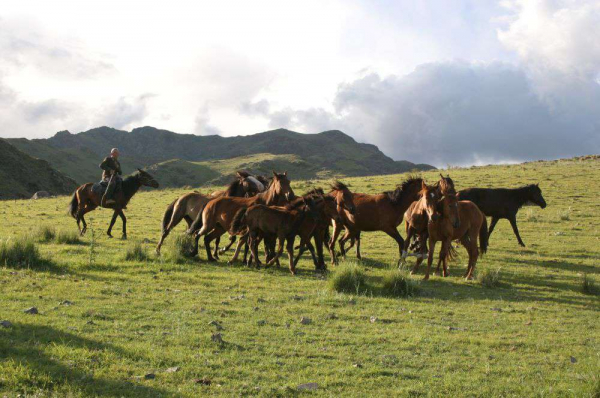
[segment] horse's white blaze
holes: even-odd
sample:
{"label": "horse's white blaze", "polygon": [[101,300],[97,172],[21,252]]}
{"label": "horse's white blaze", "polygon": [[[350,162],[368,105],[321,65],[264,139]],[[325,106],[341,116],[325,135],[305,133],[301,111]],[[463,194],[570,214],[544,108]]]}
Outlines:
{"label": "horse's white blaze", "polygon": [[259,180],[252,176],[248,176],[247,179],[253,182],[257,187],[260,192],[263,192],[265,189],[264,185],[259,181]]}

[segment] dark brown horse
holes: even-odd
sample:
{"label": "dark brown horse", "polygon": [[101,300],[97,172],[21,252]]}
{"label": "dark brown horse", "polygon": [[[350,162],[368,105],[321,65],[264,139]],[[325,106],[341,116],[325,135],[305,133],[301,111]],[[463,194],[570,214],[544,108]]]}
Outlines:
{"label": "dark brown horse", "polygon": [[[475,204],[469,201],[458,201],[456,193],[445,194],[436,204],[428,202],[427,213],[431,222],[428,223],[428,263],[424,280],[428,280],[437,240],[443,243],[439,254],[438,269],[443,262],[443,275],[448,276],[447,263],[454,255],[454,250],[451,245],[452,240],[459,240],[468,252],[469,260],[465,278],[472,280],[478,257],[487,251],[488,239],[487,221],[484,215]],[[423,186],[424,194],[427,195],[427,187]],[[478,248],[477,241],[479,237],[480,251]],[[416,265],[412,272],[416,272]]]}
{"label": "dark brown horse", "polygon": [[258,254],[258,243],[261,238],[277,238],[279,246],[273,257],[268,261],[267,265],[271,265],[276,262],[282,253],[285,244],[289,259],[289,269],[292,274],[296,274],[294,258],[294,241],[306,219],[309,218],[318,219],[319,211],[313,197],[303,197],[285,206],[270,206],[255,204],[247,208],[241,208],[234,217],[230,231],[235,234],[247,234],[252,255],[259,268],[261,264]]}
{"label": "dark brown horse", "polygon": [[534,184],[514,189],[500,188],[471,188],[459,191],[458,196],[459,200],[468,200],[476,204],[485,215],[492,217],[488,235],[492,233],[499,219],[507,219],[510,223],[520,245],[524,247],[525,245],[520,236],[516,221],[516,216],[518,211],[522,206],[531,205],[537,205],[543,209],[547,206],[538,184]]}
{"label": "dark brown horse", "polygon": [[413,201],[418,199],[422,183],[422,178],[410,177],[399,186],[396,190],[374,195],[359,193],[353,193],[353,202],[355,206],[355,214],[351,214],[347,209],[340,209],[339,214],[344,223],[334,222],[334,232],[329,244],[330,249],[334,249],[336,241],[342,228],[346,227],[346,233],[339,243],[341,252],[345,256],[344,244],[348,239],[355,238],[357,258],[361,259],[360,248],[360,232],[365,231],[383,231],[397,242],[400,256],[404,242],[396,227],[402,222],[404,213]]}
{"label": "dark brown horse", "polygon": [[[253,176],[244,171],[237,171],[235,180],[231,182],[227,189],[215,192],[209,196],[197,192],[193,192],[182,195],[170,204],[165,211],[162,220],[162,228],[161,237],[156,248],[156,253],[160,255],[160,250],[164,241],[172,229],[176,227],[182,220],[186,221],[189,230],[193,222],[202,211],[207,202],[219,196],[245,197],[252,196],[265,190],[267,185],[263,184],[264,177],[258,176]],[[195,252],[197,254],[197,246]]]}
{"label": "dark brown horse", "polygon": [[[202,225],[197,234],[198,237],[205,236],[204,240],[209,261],[216,261],[216,256],[213,256],[210,251],[210,242],[231,229],[231,224],[235,215],[240,209],[248,207],[255,204],[274,205],[282,205],[295,197],[286,172],[280,174],[273,172],[274,177],[269,187],[266,191],[252,197],[247,198],[229,197],[219,197],[209,202],[190,228],[193,232],[196,223]],[[238,246],[232,260],[235,260],[239,254],[240,244]]]}
{"label": "dark brown horse", "polygon": [[[121,190],[114,194],[115,203],[105,207],[115,210],[114,211],[107,233],[108,237],[112,237],[111,232],[117,216],[121,217],[123,225],[123,239],[127,239],[126,224],[126,218],[123,212],[129,202],[141,186],[149,186],[154,188],[158,188],[159,184],[150,174],[140,169],[135,173],[125,178],[122,183]],[[93,190],[94,183],[88,183],[78,187],[72,197],[69,207],[69,212],[74,219],[75,217],[81,236],[87,231],[87,224],[85,220],[84,215],[100,206],[102,195]],[[82,229],[79,222],[84,224]]]}

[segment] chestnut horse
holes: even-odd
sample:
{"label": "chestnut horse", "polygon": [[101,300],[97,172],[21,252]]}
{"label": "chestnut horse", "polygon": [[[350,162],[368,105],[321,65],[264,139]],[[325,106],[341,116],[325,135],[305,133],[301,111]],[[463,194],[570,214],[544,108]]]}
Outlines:
{"label": "chestnut horse", "polygon": [[[141,186],[149,186],[154,188],[158,188],[159,184],[150,174],[140,169],[135,173],[125,178],[122,183],[120,191],[116,192],[114,197],[115,203],[104,207],[113,209],[114,211],[107,233],[108,237],[112,237],[111,232],[117,216],[121,217],[123,226],[122,235],[123,240],[127,238],[126,223],[126,218],[123,211],[128,203]],[[84,215],[94,210],[101,205],[102,194],[97,194],[92,188],[95,183],[87,183],[77,188],[73,195],[69,207],[69,212],[74,219],[75,217],[81,236],[87,231],[87,224],[85,220]],[[82,229],[79,222],[84,224]]]}
{"label": "chestnut horse", "polygon": [[412,203],[419,198],[422,182],[422,178],[410,177],[393,191],[372,195],[361,193],[353,193],[352,199],[355,206],[355,214],[351,214],[347,209],[338,209],[338,213],[343,221],[342,224],[333,220],[334,228],[332,238],[329,243],[330,250],[334,249],[336,241],[341,231],[342,227],[346,227],[346,232],[339,244],[342,255],[345,256],[344,244],[348,239],[355,238],[357,258],[361,259],[360,248],[360,232],[365,231],[383,231],[396,241],[401,255],[404,241],[397,229],[398,225],[402,222],[404,213]]}
{"label": "chestnut horse", "polygon": [[427,195],[421,195],[420,199],[412,203],[404,215],[405,223],[406,237],[402,253],[401,261],[405,261],[406,257],[410,255],[408,251],[411,243],[411,239],[416,238],[414,243],[418,253],[416,254],[418,266],[426,256],[427,250],[427,234],[428,236],[427,226],[429,219],[426,210],[428,200],[435,202],[441,198],[444,193],[456,193],[453,180],[449,176],[445,177],[440,173],[441,179],[432,187],[428,186]]}
{"label": "chestnut horse", "polygon": [[[165,211],[163,216],[161,237],[156,248],[156,253],[160,255],[160,250],[164,241],[172,229],[176,227],[182,220],[185,220],[189,229],[196,216],[201,212],[208,201],[220,196],[231,196],[240,197],[253,196],[259,192],[263,192],[266,188],[262,181],[263,177],[253,176],[244,171],[236,171],[237,178],[230,184],[226,190],[215,192],[209,196],[197,192],[193,192],[182,195],[170,204]],[[197,254],[197,246],[195,251]]]}
{"label": "chestnut horse", "polygon": [[[284,204],[295,197],[286,172],[280,174],[273,172],[274,177],[269,187],[266,191],[249,198],[229,197],[219,197],[207,203],[202,212],[197,218],[190,229],[191,231],[195,231],[194,224],[203,223],[197,234],[198,237],[204,236],[204,241],[207,253],[208,261],[216,261],[216,256],[213,256],[210,251],[210,242],[230,230],[233,218],[238,211],[242,208],[246,208],[254,204],[275,205]],[[233,258],[234,260],[239,254],[240,244],[239,243]]]}
{"label": "chestnut horse", "polygon": [[[450,193],[445,195],[436,204],[428,202],[427,211],[430,221],[428,225],[429,238],[428,259],[427,269],[423,280],[429,279],[430,270],[433,259],[436,241],[442,241],[442,247],[439,255],[438,268],[443,262],[443,275],[448,276],[447,265],[448,260],[453,258],[454,254],[451,244],[452,240],[459,240],[467,251],[469,258],[468,266],[465,275],[465,279],[473,279],[474,271],[479,255],[483,255],[487,251],[488,243],[488,236],[487,221],[484,215],[472,201],[458,201],[456,193]],[[423,189],[426,196],[429,191],[424,184]],[[477,242],[479,236],[480,250],[478,249]]]}

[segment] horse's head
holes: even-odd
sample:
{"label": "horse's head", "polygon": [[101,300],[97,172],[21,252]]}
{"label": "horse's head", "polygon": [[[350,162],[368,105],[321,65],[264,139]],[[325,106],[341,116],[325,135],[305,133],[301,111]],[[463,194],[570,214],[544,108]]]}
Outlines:
{"label": "horse's head", "polygon": [[138,176],[140,183],[144,186],[148,186],[153,188],[157,188],[159,187],[159,183],[148,173],[138,168]]}
{"label": "horse's head", "polygon": [[293,200],[296,197],[291,187],[291,183],[287,176],[287,170],[283,173],[277,173],[273,170],[273,179],[269,188],[272,189],[275,194],[283,196],[289,201]]}
{"label": "horse's head", "polygon": [[527,192],[528,196],[527,200],[537,205],[543,209],[547,206],[545,199],[543,198],[541,189],[540,189],[538,184],[534,184],[529,186]]}
{"label": "horse's head", "polygon": [[437,221],[441,217],[442,213],[439,205],[439,201],[440,197],[438,189],[435,185],[431,186],[426,184],[425,181],[421,181],[421,189],[419,193],[421,197],[420,200],[424,202],[424,207],[430,221]]}
{"label": "horse's head", "polygon": [[457,193],[456,192],[453,180],[447,175],[445,178],[440,172],[440,180],[436,183],[436,187],[438,188],[440,195],[449,194],[447,193],[453,194]]}
{"label": "horse's head", "polygon": [[261,192],[265,191],[266,187],[259,179],[252,175],[244,171],[238,171],[237,175],[239,183],[238,186],[242,190],[241,195],[235,195],[238,196],[243,196],[250,197],[255,195]]}
{"label": "horse's head", "polygon": [[348,211],[351,215],[355,215],[356,211],[355,205],[353,201],[353,195],[346,185],[339,181],[335,181],[331,186],[333,196],[334,196],[337,206]]}
{"label": "horse's head", "polygon": [[460,227],[460,217],[457,197],[455,193],[448,193],[443,196],[438,202],[438,209],[444,217],[449,219],[452,225],[455,229]]}
{"label": "horse's head", "polygon": [[310,196],[302,197],[302,201],[304,205],[304,211],[310,218],[317,219],[320,217],[323,207],[324,202],[322,197],[316,196]]}

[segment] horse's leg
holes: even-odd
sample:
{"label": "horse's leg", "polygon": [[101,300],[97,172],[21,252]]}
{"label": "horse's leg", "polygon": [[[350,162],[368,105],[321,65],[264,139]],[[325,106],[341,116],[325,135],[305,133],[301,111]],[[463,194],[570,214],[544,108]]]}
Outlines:
{"label": "horse's leg", "polygon": [[430,236],[429,242],[428,259],[426,273],[424,277],[424,281],[429,279],[429,275],[432,262],[433,262],[434,252],[436,241],[434,241]]}
{"label": "horse's leg", "polygon": [[387,230],[383,231],[386,233],[396,241],[398,245],[399,254],[399,258],[398,262],[400,262],[400,259],[402,255],[402,251],[404,244],[404,240],[401,236],[396,227],[392,227]]}
{"label": "horse's leg", "polygon": [[230,236],[228,245],[225,247],[221,249],[220,248],[219,254],[223,254],[228,251],[231,247],[236,241],[237,237],[236,235],[232,235],[234,236]]}
{"label": "horse's leg", "polygon": [[219,248],[220,240],[221,236],[218,236],[215,240],[215,247],[213,253],[214,258],[218,260],[219,258]]}
{"label": "horse's leg", "polygon": [[406,235],[407,235],[402,249],[401,258],[401,262],[405,261],[408,255],[408,249],[410,245],[410,242],[414,234],[414,230],[413,228],[409,226],[408,222],[407,220],[406,227]]}
{"label": "horse's leg", "polygon": [[464,247],[469,248],[468,252],[469,256],[469,264],[465,278],[468,280],[473,279],[474,275],[474,271],[478,258],[479,253],[477,243],[478,242],[476,233],[471,233],[471,235],[467,246]]}
{"label": "horse's leg", "polygon": [[121,210],[119,210],[119,216],[121,217],[122,223],[122,239],[125,240],[127,239],[127,232],[126,228],[127,220],[125,215],[123,211]]}
{"label": "horse's leg", "polygon": [[[518,242],[520,246],[525,247],[525,245],[520,236],[516,221],[516,215],[511,215],[508,219],[512,227],[513,231],[517,238]],[[489,231],[488,233],[488,238],[489,236]]]}
{"label": "horse's leg", "polygon": [[492,218],[488,232],[488,237],[490,236],[494,229],[499,219],[500,218],[494,217],[492,217]]}
{"label": "horse's leg", "polygon": [[[329,248],[330,252],[335,252],[335,243],[340,235],[341,231],[342,224],[335,221],[333,221],[333,233],[331,239],[328,243]],[[332,255],[332,264],[336,264],[337,260],[334,255],[333,257]]]}
{"label": "horse's leg", "polygon": [[294,247],[294,241],[295,239],[296,238],[292,237],[287,239],[287,247],[286,245],[289,260],[289,264],[290,272],[294,275],[296,275],[296,271],[294,261],[294,253],[293,255]]}
{"label": "horse's leg", "polygon": [[253,257],[256,262],[258,268],[262,265],[260,260],[258,256],[258,246],[259,240],[258,235],[256,232],[252,232],[249,237],[249,245],[252,257]]}
{"label": "horse's leg", "polygon": [[[356,256],[360,261],[362,258],[360,250],[361,236],[361,235],[360,231],[359,231],[356,236]],[[351,244],[350,248],[352,246]]]}
{"label": "horse's leg", "polygon": [[218,226],[216,228],[206,235],[204,236],[204,240],[205,248],[207,255],[207,261],[211,262],[215,262],[217,261],[212,255],[210,248],[210,242],[218,237],[224,233],[223,229]]}
{"label": "horse's leg", "polygon": [[351,235],[350,231],[347,228],[346,231],[344,235],[339,241],[339,245],[342,257],[345,259],[346,258],[346,254],[344,246],[346,241],[350,239]]}
{"label": "horse's leg", "polygon": [[246,242],[248,238],[248,234],[244,234],[239,240],[234,253],[232,257],[228,262],[229,265],[233,264],[238,258],[242,247]]}
{"label": "horse's leg", "polygon": [[438,263],[436,268],[435,275],[440,275],[441,277],[440,271],[440,267],[446,256],[448,249],[446,240],[442,240],[441,247],[438,259]]}
{"label": "horse's leg", "polygon": [[277,252],[276,252],[274,257],[266,264],[270,266],[276,262],[282,253],[283,251],[285,241],[285,237],[278,237],[278,247]]}
{"label": "horse's leg", "polygon": [[323,245],[324,237],[323,239],[324,231],[320,230],[317,230],[313,235],[314,240],[317,252],[318,262],[318,269],[326,269],[323,252]]}
{"label": "horse's leg", "polygon": [[111,238],[112,238],[112,236],[111,232],[114,225],[116,221],[117,215],[118,217],[118,212],[115,210],[112,217],[109,227],[107,231],[107,235]]}

